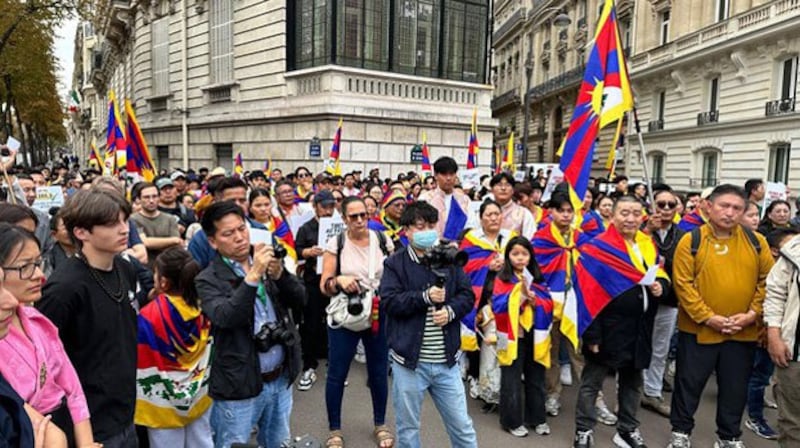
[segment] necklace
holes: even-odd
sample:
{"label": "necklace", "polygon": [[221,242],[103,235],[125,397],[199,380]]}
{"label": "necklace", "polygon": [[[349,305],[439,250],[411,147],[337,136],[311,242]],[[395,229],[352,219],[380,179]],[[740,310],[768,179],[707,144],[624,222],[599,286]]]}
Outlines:
{"label": "necklace", "polygon": [[114,272],[118,286],[118,291],[111,291],[110,289],[103,280],[97,270],[89,264],[84,255],[80,254],[78,258],[82,260],[89,270],[91,276],[109,298],[118,304],[122,303],[125,298],[125,290],[122,277],[118,269],[113,269],[117,266],[112,265],[112,271]]}

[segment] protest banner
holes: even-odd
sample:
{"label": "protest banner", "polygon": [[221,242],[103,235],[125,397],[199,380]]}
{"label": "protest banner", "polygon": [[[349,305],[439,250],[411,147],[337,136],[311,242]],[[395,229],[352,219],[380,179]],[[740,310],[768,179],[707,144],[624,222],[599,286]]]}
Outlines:
{"label": "protest banner", "polygon": [[62,188],[61,186],[51,186],[47,187],[37,187],[36,192],[38,193],[35,201],[32,207],[45,213],[49,213],[49,210],[53,207],[59,207],[63,206],[65,200]]}
{"label": "protest banner", "polygon": [[769,205],[773,202],[779,200],[787,200],[787,188],[784,183],[776,182],[765,182],[765,194],[761,211],[761,218],[763,218]]}
{"label": "protest banner", "polygon": [[[322,248],[326,247],[329,240],[339,235],[345,228],[344,223],[340,215],[330,217],[324,217],[319,219],[319,229],[317,245]],[[319,256],[317,260],[317,274],[322,274],[322,264],[323,266],[322,256]]]}

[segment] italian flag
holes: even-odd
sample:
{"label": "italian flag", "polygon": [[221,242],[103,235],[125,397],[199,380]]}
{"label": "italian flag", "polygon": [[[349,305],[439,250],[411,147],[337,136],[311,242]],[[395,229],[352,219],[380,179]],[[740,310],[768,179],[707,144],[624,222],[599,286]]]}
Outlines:
{"label": "italian flag", "polygon": [[77,113],[79,109],[80,104],[80,100],[78,96],[78,94],[75,90],[71,90],[70,93],[70,99],[69,103],[68,110],[71,113]]}

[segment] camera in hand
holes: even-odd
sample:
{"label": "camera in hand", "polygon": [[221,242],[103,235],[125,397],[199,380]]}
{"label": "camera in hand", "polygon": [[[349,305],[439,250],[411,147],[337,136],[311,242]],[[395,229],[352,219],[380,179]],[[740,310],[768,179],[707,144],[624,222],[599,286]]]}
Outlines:
{"label": "camera in hand", "polygon": [[360,291],[356,293],[347,293],[347,309],[348,313],[354,316],[358,316],[362,313],[364,308],[362,302],[363,297],[364,299],[364,291]]}
{"label": "camera in hand", "polygon": [[274,258],[278,259],[282,259],[286,257],[288,253],[286,248],[282,245],[280,244],[276,244],[273,248],[273,254]]}
{"label": "camera in hand", "polygon": [[464,267],[468,261],[468,256],[465,251],[460,251],[452,245],[451,241],[447,240],[441,240],[438,244],[434,246],[425,253],[422,259],[423,264],[432,269],[439,269],[451,266]]}
{"label": "camera in hand", "polygon": [[0,156],[5,157],[9,157],[10,155],[10,151],[8,147],[4,146],[1,148],[0,149]]}
{"label": "camera in hand", "polygon": [[264,353],[269,351],[273,346],[281,344],[289,347],[294,345],[296,341],[293,332],[288,329],[284,323],[279,321],[280,322],[270,322],[264,323],[259,331],[254,337],[258,351]]}

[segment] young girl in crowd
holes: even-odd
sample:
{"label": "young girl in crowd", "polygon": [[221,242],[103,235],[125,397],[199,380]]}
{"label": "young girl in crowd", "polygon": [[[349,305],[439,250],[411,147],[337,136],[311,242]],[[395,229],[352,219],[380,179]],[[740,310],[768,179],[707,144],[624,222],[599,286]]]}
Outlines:
{"label": "young girl in crowd", "polygon": [[525,437],[528,433],[526,426],[533,428],[538,435],[546,435],[550,433],[545,414],[545,366],[534,361],[533,319],[535,295],[530,288],[533,278],[528,269],[535,262],[532,245],[525,237],[513,237],[506,246],[504,267],[498,274],[494,284],[492,299],[492,310],[496,317],[498,338],[497,345],[497,355],[501,371],[500,400],[500,422],[502,427],[517,437]]}
{"label": "young girl in crowd", "polygon": [[154,448],[212,448],[213,444],[209,419],[212,400],[207,395],[211,347],[210,338],[210,321],[201,313],[198,296],[194,284],[194,278],[201,269],[187,251],[179,247],[172,247],[159,255],[155,262],[155,299],[143,308],[138,318],[138,347],[136,424],[147,427],[150,446]]}

